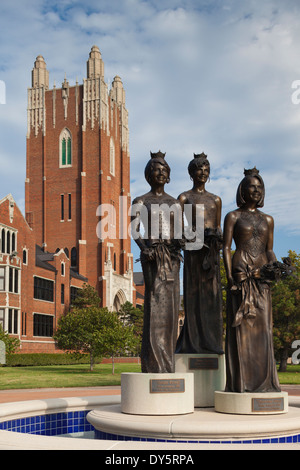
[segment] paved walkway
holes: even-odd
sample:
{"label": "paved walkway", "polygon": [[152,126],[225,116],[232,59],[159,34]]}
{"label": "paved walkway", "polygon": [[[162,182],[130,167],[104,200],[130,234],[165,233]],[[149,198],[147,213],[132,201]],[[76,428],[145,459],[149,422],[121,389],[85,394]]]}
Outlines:
{"label": "paved walkway", "polygon": [[36,400],[50,398],[77,397],[93,396],[114,395],[119,395],[121,391],[120,386],[103,386],[99,387],[91,387],[69,388],[46,388],[40,389],[8,390],[0,390],[0,403],[14,402],[19,401]]}
{"label": "paved walkway", "polygon": [[282,385],[281,387],[282,391],[287,391],[289,395],[294,396],[300,396],[300,385]]}
{"label": "paved walkway", "polygon": [[[35,400],[50,398],[77,397],[94,396],[118,395],[122,392],[120,386],[102,386],[100,387],[91,387],[69,388],[54,388],[36,389],[14,390],[0,390],[0,403],[14,402],[18,401]],[[287,391],[290,396],[300,396],[300,385],[282,385],[282,391]]]}

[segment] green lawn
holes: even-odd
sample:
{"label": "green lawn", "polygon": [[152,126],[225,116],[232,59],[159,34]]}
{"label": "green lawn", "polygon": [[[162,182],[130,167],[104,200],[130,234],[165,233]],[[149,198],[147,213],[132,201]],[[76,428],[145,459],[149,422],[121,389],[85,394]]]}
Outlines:
{"label": "green lawn", "polygon": [[0,367],[0,390],[17,389],[42,388],[80,387],[106,386],[111,385],[120,385],[120,376],[122,372],[140,372],[140,365],[136,364],[125,364],[117,363],[115,366],[115,372],[113,376],[112,371],[112,364],[95,364],[93,373],[89,371],[89,364],[42,366],[14,367]]}
{"label": "green lawn", "polygon": [[282,385],[285,384],[289,384],[300,385],[300,365],[288,365],[287,367],[287,371],[285,372],[278,372],[278,374],[279,380]]}
{"label": "green lawn", "polygon": [[[112,374],[112,368],[111,364],[95,364],[93,372],[90,372],[88,364],[69,365],[14,367],[0,367],[0,390],[38,388],[84,387],[120,385],[120,376],[122,372],[140,372],[140,365],[136,364],[123,364],[117,363],[115,366],[115,375]],[[281,384],[300,384],[300,365],[289,365],[287,372],[278,374],[279,378]]]}

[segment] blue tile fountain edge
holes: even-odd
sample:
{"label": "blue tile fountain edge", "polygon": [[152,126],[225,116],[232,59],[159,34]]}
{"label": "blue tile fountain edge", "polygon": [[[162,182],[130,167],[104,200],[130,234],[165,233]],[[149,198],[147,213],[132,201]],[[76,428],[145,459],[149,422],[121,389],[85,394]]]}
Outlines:
{"label": "blue tile fountain edge", "polygon": [[108,433],[101,431],[95,430],[95,438],[104,440],[133,441],[156,442],[198,443],[199,444],[254,444],[289,443],[296,443],[300,442],[300,434],[295,435],[291,436],[285,436],[273,438],[252,439],[238,440],[200,440],[192,439],[194,440],[172,439],[165,439],[141,438],[129,436],[124,436]]}
{"label": "blue tile fountain edge", "polygon": [[210,443],[219,444],[247,444],[300,443],[300,434],[278,437],[274,437],[258,439],[232,440],[200,440],[194,439],[190,440],[176,439],[164,439],[142,438],[127,436],[117,435],[96,430],[87,420],[86,417],[90,410],[82,410],[80,411],[73,411],[34,416],[30,417],[13,419],[8,421],[0,422],[0,430],[39,435],[56,436],[67,434],[81,433],[94,431],[95,439],[110,440],[157,442],[169,442],[209,444]]}
{"label": "blue tile fountain edge", "polygon": [[85,410],[83,411],[75,411],[65,412],[21,418],[11,420],[0,423],[0,430],[4,430],[8,431],[51,436],[81,432],[86,432],[94,430],[93,426],[87,421],[86,416],[89,410]]}

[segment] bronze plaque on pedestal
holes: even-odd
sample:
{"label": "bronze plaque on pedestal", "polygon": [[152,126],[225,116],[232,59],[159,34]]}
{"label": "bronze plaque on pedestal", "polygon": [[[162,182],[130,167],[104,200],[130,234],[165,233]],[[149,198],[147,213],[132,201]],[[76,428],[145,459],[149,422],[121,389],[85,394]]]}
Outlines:
{"label": "bronze plaque on pedestal", "polygon": [[150,393],[181,393],[185,392],[185,380],[183,379],[153,379],[151,380],[150,381]]}
{"label": "bronze plaque on pedestal", "polygon": [[284,411],[284,400],[282,397],[278,398],[269,398],[265,397],[267,398],[253,398],[252,401],[252,411],[255,412],[275,412]]}
{"label": "bronze plaque on pedestal", "polygon": [[218,370],[219,363],[217,357],[201,357],[197,358],[189,358],[189,370]]}

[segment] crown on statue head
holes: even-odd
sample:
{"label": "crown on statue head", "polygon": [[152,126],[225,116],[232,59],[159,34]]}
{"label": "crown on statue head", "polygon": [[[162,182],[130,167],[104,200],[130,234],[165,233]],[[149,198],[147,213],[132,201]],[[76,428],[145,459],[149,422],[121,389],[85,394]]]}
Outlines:
{"label": "crown on statue head", "polygon": [[195,154],[194,152],[194,158],[200,158],[207,159],[207,155],[203,152],[200,154]]}
{"label": "crown on statue head", "polygon": [[255,167],[251,169],[244,169],[244,175],[247,176],[255,176],[259,175],[259,170]]}
{"label": "crown on statue head", "polygon": [[151,158],[161,158],[165,159],[164,158],[166,154],[167,153],[163,153],[159,150],[158,152],[154,153],[150,151],[150,154]]}

